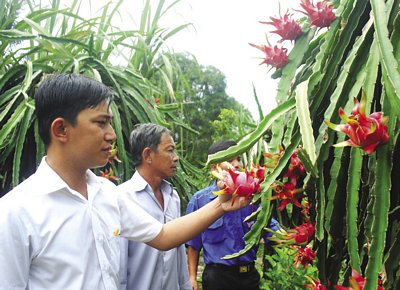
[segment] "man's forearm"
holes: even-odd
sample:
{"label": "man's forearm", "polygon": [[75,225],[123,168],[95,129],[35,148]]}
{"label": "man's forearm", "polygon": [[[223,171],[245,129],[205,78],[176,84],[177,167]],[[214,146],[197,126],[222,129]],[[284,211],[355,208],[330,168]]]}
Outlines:
{"label": "man's forearm", "polygon": [[189,276],[193,289],[196,290],[198,289],[197,282],[197,273],[199,261],[199,251],[195,250],[193,247],[189,246],[188,249],[187,253],[188,259],[188,264]]}
{"label": "man's forearm", "polygon": [[188,263],[189,275],[192,279],[192,277],[196,278],[197,276],[197,272],[199,260],[199,252],[194,249],[194,248],[189,246],[188,249],[187,253],[188,257]]}
{"label": "man's forearm", "polygon": [[163,225],[161,232],[151,241],[147,243],[156,249],[165,251],[178,246],[191,239],[202,232],[211,224],[226,212],[240,209],[246,206],[250,203],[250,200],[244,197],[236,197],[232,200],[233,196],[223,194],[198,210],[187,215],[171,221]]}
{"label": "man's forearm", "polygon": [[164,251],[171,249],[180,245],[204,231],[207,227],[224,214],[224,211],[218,198],[216,198],[205,206],[196,211],[189,214],[173,220],[165,224],[164,225],[159,235],[154,239],[147,243],[151,246]]}

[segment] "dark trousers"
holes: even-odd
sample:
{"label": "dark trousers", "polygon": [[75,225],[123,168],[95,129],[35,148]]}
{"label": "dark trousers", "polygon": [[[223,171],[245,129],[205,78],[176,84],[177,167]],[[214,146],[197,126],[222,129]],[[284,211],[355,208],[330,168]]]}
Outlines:
{"label": "dark trousers", "polygon": [[203,290],[260,290],[259,285],[260,279],[259,274],[253,266],[248,272],[242,273],[238,270],[238,267],[222,267],[206,265],[205,269],[202,276],[202,284]]}

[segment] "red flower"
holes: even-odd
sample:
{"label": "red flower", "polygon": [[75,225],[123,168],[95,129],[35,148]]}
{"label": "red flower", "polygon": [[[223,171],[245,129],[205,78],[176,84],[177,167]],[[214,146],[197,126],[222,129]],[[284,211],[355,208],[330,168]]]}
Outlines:
{"label": "red flower", "polygon": [[295,263],[295,267],[297,268],[301,265],[303,265],[304,268],[306,268],[308,264],[313,263],[311,262],[315,259],[316,255],[315,251],[311,248],[309,247],[304,247],[299,250],[296,256],[297,258]]}
{"label": "red flower", "polygon": [[293,41],[297,39],[302,33],[302,30],[300,26],[296,20],[292,19],[292,13],[291,15],[288,11],[282,16],[281,14],[279,18],[271,17],[269,22],[264,22],[260,21],[260,23],[265,24],[272,25],[277,29],[271,32],[280,35],[282,38],[282,40],[288,40]]}
{"label": "red flower", "polygon": [[286,231],[282,229],[276,232],[268,230],[274,234],[270,237],[268,239],[282,245],[292,245],[305,246],[313,240],[315,236],[315,228],[314,223],[303,223],[302,225],[298,226],[293,229],[290,229]]}
{"label": "red flower", "polygon": [[[341,286],[337,285],[333,286],[338,290],[361,290],[364,288],[365,282],[365,278],[360,275],[357,271],[353,269],[352,271],[352,275],[353,276],[349,277],[349,282],[350,286],[348,287]],[[382,286],[378,285],[377,288],[377,290],[383,290]],[[379,283],[381,282],[380,280]]]}
{"label": "red flower", "polygon": [[297,245],[306,245],[314,239],[315,235],[315,228],[314,223],[303,223],[302,225],[298,226],[293,229],[288,231],[287,239],[289,240],[293,240]]}
{"label": "red flower", "polygon": [[305,196],[303,188],[297,188],[297,182],[299,178],[303,178],[305,174],[305,169],[301,161],[297,156],[297,152],[295,150],[291,156],[289,167],[287,171],[283,177],[288,179],[288,181],[282,183],[277,181],[271,186],[274,191],[274,196],[268,199],[273,200],[279,200],[280,202],[279,210],[282,211],[286,208],[287,204],[291,203],[296,206],[300,208],[302,207],[300,203]]}
{"label": "red flower", "polygon": [[277,69],[279,69],[285,66],[288,62],[287,49],[285,48],[281,48],[276,45],[274,46],[259,45],[251,44],[250,42],[250,45],[264,52],[265,56],[264,61],[260,63],[260,65],[265,63],[266,64]]}
{"label": "red flower", "polygon": [[350,139],[334,145],[335,147],[350,146],[359,147],[364,150],[367,154],[371,154],[378,145],[387,143],[389,140],[389,136],[387,132],[388,128],[386,124],[388,119],[387,117],[382,117],[382,112],[374,112],[367,118],[365,114],[365,98],[363,98],[360,104],[356,98],[354,101],[355,106],[352,111],[351,115],[347,116],[342,108],[339,109],[339,117],[347,124],[337,125],[326,120],[325,122],[329,128],[337,131],[341,131],[350,137]]}
{"label": "red flower", "polygon": [[297,153],[298,152],[294,151],[291,157],[289,167],[287,173],[282,177],[287,178],[295,185],[297,184],[297,179],[305,176],[305,169],[302,163],[298,157],[297,158]]}
{"label": "red flower", "polygon": [[265,168],[258,166],[249,170],[241,171],[237,170],[233,167],[227,170],[221,170],[220,167],[216,167],[218,171],[213,171],[212,174],[219,179],[224,182],[224,188],[219,191],[213,193],[216,194],[227,194],[235,196],[243,196],[250,199],[252,195],[261,191],[260,183],[264,180],[264,176]]}
{"label": "red flower", "polygon": [[291,182],[286,182],[282,184],[275,182],[273,186],[274,192],[275,193],[273,197],[269,198],[270,200],[274,200],[276,199],[280,201],[280,203],[279,210],[282,211],[286,208],[287,204],[291,203],[296,206],[300,208],[301,208],[301,204],[300,203],[302,199],[303,199],[305,195],[303,193],[304,189],[302,188],[296,188],[296,185]]}
{"label": "red flower", "polygon": [[114,175],[113,169],[111,168],[110,170],[106,169],[105,171],[100,171],[100,176],[105,178],[109,180],[113,180],[116,181],[120,179],[118,177]]}
{"label": "red flower", "polygon": [[311,21],[311,24],[320,28],[327,27],[337,18],[333,12],[332,8],[332,4],[326,0],[321,0],[314,4],[312,0],[301,0],[301,7],[306,11],[298,11],[303,13],[309,17]]}

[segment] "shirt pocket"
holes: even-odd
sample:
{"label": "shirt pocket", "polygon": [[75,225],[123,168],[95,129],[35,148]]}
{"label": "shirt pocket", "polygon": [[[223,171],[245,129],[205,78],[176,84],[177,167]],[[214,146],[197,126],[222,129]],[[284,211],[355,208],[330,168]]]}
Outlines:
{"label": "shirt pocket", "polygon": [[204,235],[204,243],[208,243],[213,244],[220,243],[224,241],[226,237],[225,231],[223,218],[221,217],[208,227],[205,231],[203,237]]}

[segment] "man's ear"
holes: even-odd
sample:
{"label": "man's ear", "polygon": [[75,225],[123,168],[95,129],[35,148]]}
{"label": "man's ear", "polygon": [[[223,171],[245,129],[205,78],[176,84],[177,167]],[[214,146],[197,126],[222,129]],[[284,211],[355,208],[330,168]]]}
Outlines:
{"label": "man's ear", "polygon": [[52,123],[50,129],[50,131],[51,139],[58,140],[62,142],[65,142],[67,139],[67,132],[68,122],[63,118],[56,118]]}
{"label": "man's ear", "polygon": [[142,158],[143,162],[150,163],[152,162],[152,154],[150,154],[154,151],[149,147],[146,147],[142,152]]}

